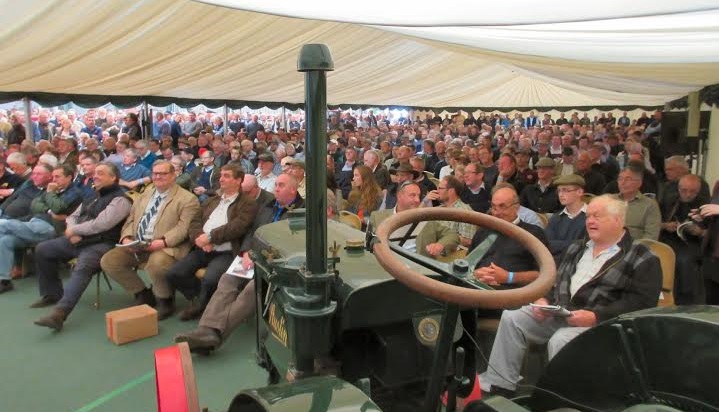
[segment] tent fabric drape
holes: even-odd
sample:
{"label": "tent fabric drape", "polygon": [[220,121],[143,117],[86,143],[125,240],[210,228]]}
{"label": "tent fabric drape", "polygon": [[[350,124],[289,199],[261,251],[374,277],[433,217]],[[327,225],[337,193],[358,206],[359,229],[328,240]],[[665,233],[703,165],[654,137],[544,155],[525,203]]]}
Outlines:
{"label": "tent fabric drape", "polygon": [[[551,5],[538,6],[528,0],[504,2],[502,8],[518,13],[491,17],[473,1],[450,2],[442,7],[460,7],[461,13],[431,13],[415,2],[404,14],[387,13],[386,20],[363,12],[366,2],[348,8],[339,2],[318,10],[308,6],[301,19],[284,16],[297,14],[295,3],[230,1],[205,3],[185,0],[28,0],[21,2],[4,1],[3,31],[0,35],[0,99],[32,94],[49,100],[75,95],[90,102],[212,102],[296,108],[304,101],[303,74],[296,71],[297,56],[303,43],[327,43],[332,53],[336,70],[328,74],[328,102],[331,106],[444,108],[455,107],[500,108],[581,107],[655,107],[719,81],[719,8],[706,1],[607,2],[585,10],[575,3],[566,9]],[[362,22],[342,22],[342,16],[364,15]]]}

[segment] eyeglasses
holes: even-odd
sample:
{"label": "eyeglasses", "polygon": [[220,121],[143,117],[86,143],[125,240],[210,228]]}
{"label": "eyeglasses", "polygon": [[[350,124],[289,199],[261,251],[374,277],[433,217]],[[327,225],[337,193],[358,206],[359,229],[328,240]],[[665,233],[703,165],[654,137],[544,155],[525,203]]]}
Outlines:
{"label": "eyeglasses", "polygon": [[447,187],[437,187],[437,190],[446,190],[449,188]]}
{"label": "eyeglasses", "polygon": [[500,204],[498,205],[492,204],[490,208],[493,210],[495,210],[502,211],[507,210],[514,206],[518,204],[517,202],[512,202],[514,203],[506,204]]}
{"label": "eyeglasses", "polygon": [[170,172],[152,172],[152,175],[155,176],[164,176],[169,175],[172,173]]}
{"label": "eyeglasses", "polygon": [[619,182],[627,182],[638,181],[639,179],[631,177],[620,177],[616,180]]}
{"label": "eyeglasses", "polygon": [[580,189],[575,188],[573,189],[561,187],[557,189],[557,193],[569,193],[574,192]]}

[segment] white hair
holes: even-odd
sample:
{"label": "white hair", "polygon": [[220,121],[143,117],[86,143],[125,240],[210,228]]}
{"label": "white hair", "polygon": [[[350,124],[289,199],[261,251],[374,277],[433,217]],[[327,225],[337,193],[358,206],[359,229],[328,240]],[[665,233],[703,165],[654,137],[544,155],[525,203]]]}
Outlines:
{"label": "white hair", "polygon": [[620,219],[623,225],[624,224],[627,211],[628,207],[628,203],[613,196],[608,194],[595,197],[591,200],[590,204],[598,201],[604,203],[607,213]]}
{"label": "white hair", "polygon": [[38,164],[46,164],[51,167],[54,168],[58,166],[59,162],[57,158],[54,155],[47,153],[41,155],[38,159]]}

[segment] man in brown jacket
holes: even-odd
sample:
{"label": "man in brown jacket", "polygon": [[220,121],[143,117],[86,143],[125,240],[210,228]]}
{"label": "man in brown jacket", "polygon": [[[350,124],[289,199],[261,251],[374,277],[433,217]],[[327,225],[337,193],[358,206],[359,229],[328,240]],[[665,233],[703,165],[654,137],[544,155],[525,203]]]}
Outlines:
{"label": "man in brown jacket", "polygon": [[[155,190],[145,190],[134,203],[120,235],[120,242],[124,247],[116,247],[105,254],[101,260],[101,266],[104,272],[115,280],[126,290],[135,295],[135,305],[148,304],[154,307],[156,298],[158,312],[167,311],[172,303],[172,293],[166,279],[166,273],[173,264],[187,255],[191,248],[188,235],[191,222],[199,210],[199,202],[193,194],[179,187],[175,182],[174,167],[169,161],[159,160],[152,165],[152,177]],[[137,268],[144,263],[144,269],[149,275],[153,288],[149,290],[137,273]]]}
{"label": "man in brown jacket", "polygon": [[[258,207],[254,199],[242,193],[241,187],[244,176],[243,168],[238,164],[229,164],[221,167],[219,180],[221,195],[212,196],[203,204],[202,209],[190,226],[189,236],[196,246],[185,258],[180,260],[170,268],[167,279],[171,287],[179,291],[189,300],[194,302],[180,313],[180,320],[188,320],[198,318],[203,312],[215,290],[220,277],[228,268],[236,255],[241,255],[241,245],[257,214]],[[199,268],[207,268],[201,281],[194,275]],[[172,313],[162,314],[167,316]]]}

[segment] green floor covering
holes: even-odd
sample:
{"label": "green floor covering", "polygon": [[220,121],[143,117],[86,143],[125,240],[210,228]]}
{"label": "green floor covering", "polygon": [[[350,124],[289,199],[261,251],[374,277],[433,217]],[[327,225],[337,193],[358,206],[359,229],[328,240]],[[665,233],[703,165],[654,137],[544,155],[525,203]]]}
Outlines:
{"label": "green floor covering", "polygon": [[[14,282],[16,290],[0,295],[0,349],[0,412],[31,411],[103,412],[157,411],[156,403],[153,350],[173,344],[174,333],[196,327],[197,321],[181,322],[175,317],[161,322],[158,336],[118,347],[106,339],[104,312],[123,308],[131,304],[131,298],[115,283],[111,292],[103,282],[101,290],[101,309],[96,311],[92,306],[95,298],[95,281],[91,284],[61,332],[55,333],[48,329],[34,325],[33,320],[48,313],[48,309],[29,309],[28,305],[38,298],[36,276]],[[266,375],[254,362],[254,323],[241,326],[222,348],[211,356],[193,356],[200,403],[211,411],[225,411],[234,395],[241,389],[265,385]],[[180,309],[186,305],[185,299],[179,298]]]}

